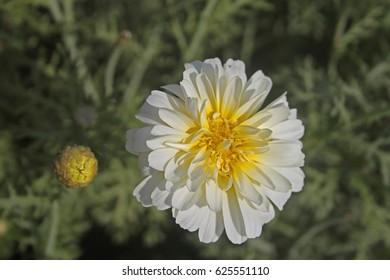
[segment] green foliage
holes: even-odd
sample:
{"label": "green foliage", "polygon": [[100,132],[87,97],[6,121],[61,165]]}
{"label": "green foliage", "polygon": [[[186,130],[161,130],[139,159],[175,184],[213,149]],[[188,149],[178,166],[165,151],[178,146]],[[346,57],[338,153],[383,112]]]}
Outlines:
{"label": "green foliage", "polygon": [[[344,1],[194,0],[183,1],[123,0],[118,1],[54,0],[0,0],[0,226],[6,224],[0,232],[0,258],[55,259],[98,258],[224,258],[251,259],[390,259],[390,110],[390,21],[388,0],[361,1],[353,0]],[[231,245],[224,236],[215,244],[200,244],[196,235],[180,229],[175,223],[169,211],[162,212],[151,208],[145,209],[130,194],[141,179],[136,158],[125,152],[126,130],[140,125],[133,117],[150,91],[163,85],[180,81],[184,62],[216,56],[224,60],[230,57],[244,60],[249,74],[260,68],[273,79],[274,85],[269,100],[287,90],[292,107],[298,108],[299,118],[303,120],[306,130],[304,142],[306,180],[303,192],[295,194],[272,222],[264,226],[262,236],[239,246]],[[52,171],[52,161],[59,150],[68,143],[89,146],[99,160],[99,173],[90,186],[84,189],[70,190],[60,185]]]}

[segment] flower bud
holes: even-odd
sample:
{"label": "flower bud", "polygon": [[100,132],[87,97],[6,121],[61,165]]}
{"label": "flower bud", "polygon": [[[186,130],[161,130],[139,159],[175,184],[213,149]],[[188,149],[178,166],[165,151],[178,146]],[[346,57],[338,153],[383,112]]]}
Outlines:
{"label": "flower bud", "polygon": [[132,35],[132,33],[131,32],[127,30],[123,30],[119,35],[119,36],[118,40],[120,44],[123,44],[127,42],[131,39]]}
{"label": "flower bud", "polygon": [[54,162],[54,171],[56,174],[59,181],[69,188],[75,188],[84,187],[88,186],[93,179],[97,172],[98,166],[98,162],[90,148],[78,145],[70,145],[72,146],[67,146],[62,150],[58,154]]}

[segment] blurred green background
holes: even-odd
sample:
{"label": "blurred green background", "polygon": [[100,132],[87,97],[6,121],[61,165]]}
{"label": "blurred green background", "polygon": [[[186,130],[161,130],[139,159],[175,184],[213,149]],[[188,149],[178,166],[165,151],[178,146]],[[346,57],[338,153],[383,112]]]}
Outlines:
{"label": "blurred green background", "polygon": [[[359,1],[355,0],[188,0],[184,1],[172,0],[0,0],[0,258],[5,259],[372,259],[390,259],[390,0]],[[126,129],[142,126],[134,116],[150,91],[166,84],[177,83],[182,79],[183,63],[212,57],[241,59],[246,63],[248,76],[261,68],[274,82],[268,102],[287,90],[290,106],[298,108],[298,117],[303,120],[306,130],[303,140],[305,155],[305,187],[301,193],[294,194],[276,218],[264,227],[262,236],[240,246],[232,245],[224,235],[216,244],[200,244],[196,233],[190,233],[177,226],[169,211],[161,212],[153,208],[143,208],[132,195],[132,191],[141,179],[135,157],[125,151]],[[67,190],[56,179],[52,169],[52,162],[57,152],[68,143],[90,146],[99,161],[99,173],[90,186],[84,189]]]}

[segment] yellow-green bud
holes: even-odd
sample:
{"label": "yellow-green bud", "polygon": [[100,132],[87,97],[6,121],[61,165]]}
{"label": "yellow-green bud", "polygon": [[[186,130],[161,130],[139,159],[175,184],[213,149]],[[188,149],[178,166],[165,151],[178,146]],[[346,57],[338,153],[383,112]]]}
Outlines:
{"label": "yellow-green bud", "polygon": [[70,145],[72,146],[67,146],[62,150],[58,154],[54,162],[54,170],[56,174],[59,181],[69,188],[75,188],[84,187],[88,186],[93,179],[97,172],[98,166],[98,162],[90,148],[78,145]]}

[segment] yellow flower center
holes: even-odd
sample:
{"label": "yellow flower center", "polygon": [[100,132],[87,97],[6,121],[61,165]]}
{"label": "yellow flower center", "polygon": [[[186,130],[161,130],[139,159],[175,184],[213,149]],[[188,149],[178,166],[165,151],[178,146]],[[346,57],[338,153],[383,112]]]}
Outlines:
{"label": "yellow flower center", "polygon": [[208,118],[209,130],[203,134],[199,141],[199,147],[206,147],[210,152],[210,159],[217,166],[220,175],[229,176],[231,173],[232,167],[236,162],[243,161],[250,161],[239,147],[242,141],[234,130],[233,132],[234,127],[237,126],[237,121],[230,122],[219,114],[221,113],[214,113]]}

